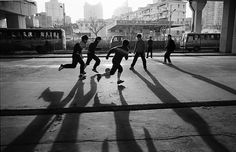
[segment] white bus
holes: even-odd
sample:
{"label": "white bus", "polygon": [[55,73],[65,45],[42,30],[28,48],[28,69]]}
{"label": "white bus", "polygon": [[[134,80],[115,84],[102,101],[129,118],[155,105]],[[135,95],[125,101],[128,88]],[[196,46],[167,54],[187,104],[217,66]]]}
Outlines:
{"label": "white bus", "polygon": [[187,50],[192,51],[197,51],[203,49],[213,49],[217,51],[219,50],[220,38],[220,34],[218,33],[186,33],[185,35],[184,33],[180,42],[180,47]]}
{"label": "white bus", "polygon": [[46,53],[53,52],[53,50],[57,50],[66,49],[66,42],[65,31],[62,29],[16,29],[4,28],[0,28],[0,53],[12,53],[16,51],[25,50],[23,51],[27,50],[30,51],[35,50],[39,53]]}

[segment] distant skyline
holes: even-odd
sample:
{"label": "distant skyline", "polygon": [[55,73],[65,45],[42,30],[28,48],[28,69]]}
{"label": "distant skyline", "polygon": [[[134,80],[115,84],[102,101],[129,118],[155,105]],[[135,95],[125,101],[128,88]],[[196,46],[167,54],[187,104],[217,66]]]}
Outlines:
{"label": "distant skyline", "polygon": [[[90,4],[95,4],[101,1],[101,2],[103,6],[103,13],[104,19],[107,19],[112,17],[114,10],[118,7],[122,6],[122,4],[124,4],[126,0],[62,0],[58,0],[58,2],[63,3],[65,3],[65,9],[66,15],[71,17],[73,23],[74,23],[78,20],[83,18],[84,16],[84,10],[83,12],[84,3],[87,2]],[[130,8],[131,7],[134,12],[136,10],[140,7],[144,7],[148,4],[154,3],[153,2],[153,0],[128,0],[128,4]],[[49,0],[35,0],[37,3],[38,13],[41,12],[45,12],[45,2],[51,1]],[[186,13],[186,17],[192,17],[192,13],[189,7],[189,5],[187,1],[186,8],[187,8]]]}

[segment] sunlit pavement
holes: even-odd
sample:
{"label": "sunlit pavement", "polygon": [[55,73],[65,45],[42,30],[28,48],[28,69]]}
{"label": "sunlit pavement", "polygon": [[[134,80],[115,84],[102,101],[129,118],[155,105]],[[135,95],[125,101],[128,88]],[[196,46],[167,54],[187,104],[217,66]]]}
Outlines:
{"label": "sunlit pavement", "polygon": [[[93,107],[166,103],[208,102],[215,101],[223,102],[232,101],[236,101],[236,56],[186,56],[172,56],[173,65],[167,65],[162,63],[164,57],[160,56],[147,59],[148,71],[143,70],[141,58],[138,60],[135,66],[135,71],[128,70],[132,61],[132,57],[122,63],[124,71],[121,77],[125,82],[118,87],[116,83],[116,75],[109,78],[103,77],[98,83],[96,73],[91,71],[93,63],[86,69],[87,77],[84,81],[78,81],[79,67],[75,69],[64,69],[59,72],[58,69],[59,65],[72,62],[70,58],[29,58],[1,59],[1,79],[0,83],[1,93],[1,109],[48,109],[78,107]],[[113,112],[104,112],[56,115],[37,115],[37,111],[34,116],[1,116],[1,150],[6,151],[97,151],[107,152],[126,151],[154,152],[159,151],[190,151],[197,152],[201,151],[205,152],[214,151],[236,151],[236,106],[224,106],[220,107],[204,107],[177,109],[164,109],[129,111]],[[111,57],[108,61],[101,57],[101,64],[98,68],[99,73],[103,73],[106,68],[111,68]]]}

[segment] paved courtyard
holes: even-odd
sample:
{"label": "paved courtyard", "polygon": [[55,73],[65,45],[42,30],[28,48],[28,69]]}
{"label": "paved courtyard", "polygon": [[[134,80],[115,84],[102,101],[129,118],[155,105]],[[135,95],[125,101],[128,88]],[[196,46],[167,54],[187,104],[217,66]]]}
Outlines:
{"label": "paved courtyard", "polygon": [[[11,109],[16,111],[20,109],[49,109],[54,110],[60,108],[83,107],[102,107],[128,105],[146,105],[170,103],[174,103],[179,104],[193,102],[199,103],[204,102],[236,102],[236,56],[172,56],[173,65],[167,65],[162,63],[163,57],[159,56],[152,59],[147,59],[148,71],[143,70],[141,58],[137,60],[134,71],[128,70],[132,61],[132,57],[122,63],[124,71],[121,77],[125,82],[118,86],[116,83],[116,75],[109,78],[103,77],[98,83],[96,73],[91,71],[93,62],[86,70],[88,76],[84,81],[78,80],[79,70],[79,66],[75,69],[64,69],[60,72],[57,70],[60,64],[71,63],[71,58],[29,58],[1,59],[0,63],[1,69],[0,87],[1,91],[1,110]],[[119,152],[141,151],[139,152],[174,151],[213,152],[236,151],[236,106],[210,106],[208,107],[201,107],[170,109],[159,109],[130,111],[108,112],[80,113],[57,115],[50,114],[46,115],[38,115],[36,110],[34,115],[26,116],[1,116],[1,151],[66,151],[78,151]],[[99,73],[104,73],[105,69],[111,67],[111,57],[108,61],[101,57],[101,64],[98,68]]]}

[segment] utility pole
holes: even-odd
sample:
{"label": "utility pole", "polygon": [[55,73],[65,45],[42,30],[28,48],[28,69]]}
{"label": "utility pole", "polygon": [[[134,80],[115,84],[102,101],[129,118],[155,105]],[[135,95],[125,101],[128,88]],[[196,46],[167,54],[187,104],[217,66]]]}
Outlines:
{"label": "utility pole", "polygon": [[66,26],[66,22],[65,9],[65,4],[63,2],[63,22],[64,28]]}
{"label": "utility pole", "polygon": [[65,19],[65,5],[64,2],[62,6],[59,7],[62,8],[63,14],[63,26],[65,27],[66,22]]}
{"label": "utility pole", "polygon": [[170,5],[169,14],[169,34],[171,34],[171,21],[172,13],[176,11],[176,9],[172,10],[172,5]]}

